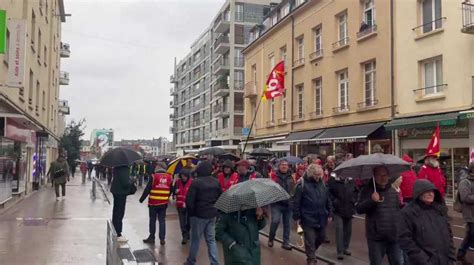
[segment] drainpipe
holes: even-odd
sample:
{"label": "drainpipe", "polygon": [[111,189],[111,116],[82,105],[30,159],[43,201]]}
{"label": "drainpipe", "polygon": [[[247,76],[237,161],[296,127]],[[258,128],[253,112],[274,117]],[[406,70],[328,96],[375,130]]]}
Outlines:
{"label": "drainpipe", "polygon": [[[294,22],[294,17],[295,16],[291,15],[291,43],[290,41],[291,49],[291,56],[292,60],[289,64],[291,65],[291,85],[290,83],[291,92],[290,103],[291,101],[290,116],[290,121],[291,119],[290,128],[290,133],[293,132],[293,128],[294,124],[293,125],[294,109],[294,81],[294,73],[292,65],[293,61],[294,53],[294,27],[295,29]],[[298,148],[299,143],[297,141],[295,151],[296,149],[296,154],[294,155],[298,156]]]}
{"label": "drainpipe", "polygon": [[[391,103],[391,119],[394,119],[396,114],[395,107],[395,81],[394,58],[394,54],[395,50],[394,41],[394,0],[390,0],[390,86],[391,100],[390,105]],[[397,154],[400,148],[397,134],[398,130],[391,130],[392,145],[392,154]]]}

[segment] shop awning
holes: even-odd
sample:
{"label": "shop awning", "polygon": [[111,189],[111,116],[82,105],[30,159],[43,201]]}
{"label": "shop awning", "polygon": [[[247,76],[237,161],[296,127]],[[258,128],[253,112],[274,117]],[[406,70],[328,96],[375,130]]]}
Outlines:
{"label": "shop awning", "polygon": [[381,122],[379,123],[374,123],[368,124],[347,126],[343,127],[331,128],[327,129],[322,133],[318,136],[313,139],[314,141],[319,142],[329,142],[336,141],[347,142],[354,141],[358,139],[364,139],[381,127],[386,123]]}
{"label": "shop awning", "polygon": [[[276,137],[272,137],[264,138],[253,139],[248,141],[248,144],[253,144],[265,142],[273,142],[283,140],[287,137],[284,136],[280,136]],[[242,139],[241,144],[245,143],[245,140],[243,140]]]}
{"label": "shop awning", "polygon": [[459,112],[453,112],[449,113],[422,116],[407,118],[403,118],[395,119],[389,122],[385,125],[385,129],[390,130],[400,129],[407,128],[414,128],[414,127],[418,128],[435,127],[438,122],[439,122],[441,126],[452,126],[456,125]]}
{"label": "shop awning", "polygon": [[310,141],[314,138],[324,132],[324,129],[318,129],[316,130],[305,131],[297,132],[293,132],[288,135],[283,141],[277,142],[281,144],[286,143],[292,143]]}

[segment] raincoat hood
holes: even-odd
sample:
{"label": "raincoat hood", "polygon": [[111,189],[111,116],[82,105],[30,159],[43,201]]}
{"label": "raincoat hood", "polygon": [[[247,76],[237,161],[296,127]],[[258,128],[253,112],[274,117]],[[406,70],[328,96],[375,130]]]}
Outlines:
{"label": "raincoat hood", "polygon": [[417,200],[419,199],[419,198],[424,192],[432,190],[434,191],[435,195],[434,201],[437,202],[442,203],[442,199],[441,194],[435,186],[430,181],[423,179],[417,179],[414,185],[413,192],[413,198]]}

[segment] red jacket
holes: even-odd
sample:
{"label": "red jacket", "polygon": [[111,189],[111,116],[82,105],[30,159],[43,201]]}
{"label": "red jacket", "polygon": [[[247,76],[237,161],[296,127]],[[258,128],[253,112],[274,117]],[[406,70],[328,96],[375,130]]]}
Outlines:
{"label": "red jacket", "polygon": [[148,200],[149,206],[155,206],[168,204],[170,195],[172,182],[172,178],[170,174],[166,173],[156,173],[152,175],[152,185]]}
{"label": "red jacket", "polygon": [[418,174],[418,178],[421,179],[426,179],[433,183],[436,188],[438,189],[441,194],[443,199],[445,195],[446,181],[444,177],[440,168],[433,168],[426,165],[423,165],[420,170]]}
{"label": "red jacket", "polygon": [[193,180],[190,177],[187,182],[184,185],[181,179],[178,179],[176,182],[176,192],[177,190],[176,199],[176,204],[177,208],[186,208],[185,202],[187,194],[189,190],[189,188]]}
{"label": "red jacket", "polygon": [[239,179],[239,175],[236,173],[235,172],[231,174],[231,175],[227,180],[225,177],[223,172],[222,172],[217,175],[217,178],[219,182],[223,192],[224,192],[230,188],[232,186],[238,183]]}
{"label": "red jacket", "polygon": [[402,180],[400,187],[401,193],[403,197],[403,199],[411,199],[413,196],[413,190],[414,184],[417,179],[417,178],[416,174],[414,170],[409,170],[402,173],[401,172]]}

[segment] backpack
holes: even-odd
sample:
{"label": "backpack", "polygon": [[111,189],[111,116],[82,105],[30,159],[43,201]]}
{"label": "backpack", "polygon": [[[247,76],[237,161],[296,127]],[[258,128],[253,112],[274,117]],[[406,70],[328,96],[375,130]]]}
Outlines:
{"label": "backpack", "polygon": [[[457,190],[456,193],[453,205],[453,210],[457,212],[462,213],[462,202],[460,196],[459,190]],[[468,180],[467,180],[469,184],[470,188],[471,186],[471,182]],[[462,182],[461,180],[460,184]]]}

